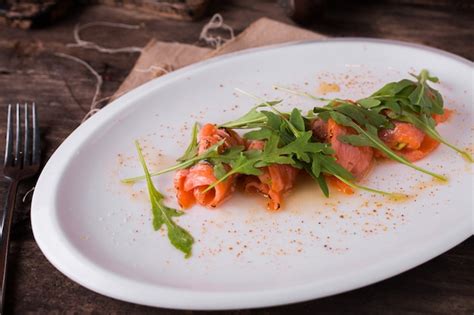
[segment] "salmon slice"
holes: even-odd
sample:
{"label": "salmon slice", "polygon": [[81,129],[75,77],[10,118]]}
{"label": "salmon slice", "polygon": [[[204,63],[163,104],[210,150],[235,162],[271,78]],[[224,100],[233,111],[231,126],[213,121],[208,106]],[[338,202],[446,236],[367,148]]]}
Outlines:
{"label": "salmon slice", "polygon": [[180,170],[175,174],[174,179],[174,185],[176,192],[176,196],[179,204],[181,208],[186,209],[194,205],[196,201],[194,196],[193,191],[186,191],[184,188],[184,184],[185,186],[186,179],[190,171],[189,169],[182,169],[184,170]]}
{"label": "salmon slice", "polygon": [[[248,176],[245,181],[244,186],[245,190],[249,192],[259,192],[269,198],[267,206],[269,210],[278,210],[281,206],[283,199],[283,195],[293,187],[299,170],[289,165],[274,164],[260,169],[264,172],[258,176]],[[248,147],[250,149],[262,150],[264,148],[265,142],[261,141],[251,141]]]}
{"label": "salmon slice", "polygon": [[231,176],[208,191],[204,192],[207,188],[217,180],[214,174],[212,165],[203,162],[197,164],[190,168],[178,171],[174,178],[174,184],[178,201],[181,207],[185,209],[190,207],[196,203],[203,206],[214,208],[223,203],[231,194],[235,188],[235,176]]}
{"label": "salmon slice", "polygon": [[347,194],[349,195],[354,193],[353,189],[348,185],[337,178],[333,176],[327,176],[325,177],[328,184],[332,187],[345,194]]}
{"label": "salmon slice", "polygon": [[[174,179],[174,185],[178,202],[183,209],[189,208],[196,203],[203,206],[214,208],[226,200],[235,189],[235,176],[231,176],[208,191],[204,192],[207,188],[217,180],[214,174],[213,166],[205,162],[201,162],[187,169],[181,170],[176,173]],[[244,141],[238,134],[231,130],[218,128],[213,124],[208,123],[203,126],[200,131],[198,137],[198,154],[201,154],[219,141],[224,140],[223,145],[219,147],[219,151],[221,152],[230,147],[238,145],[244,145]]]}
{"label": "salmon slice", "polygon": [[379,137],[390,149],[400,150],[404,148],[414,150],[418,149],[421,145],[425,136],[423,132],[410,123],[397,121],[393,121],[394,127],[393,129],[383,129],[379,131]]}
{"label": "salmon slice", "polygon": [[[379,136],[389,148],[394,149],[394,152],[404,157],[411,162],[414,162],[422,159],[431,153],[438,147],[440,143],[426,135],[426,134],[411,124],[404,122],[394,121],[395,128],[391,129],[384,129],[379,132]],[[444,109],[444,113],[441,115],[435,114],[431,115],[437,124],[447,121],[453,114],[453,110],[448,109]],[[381,153],[377,152],[377,156],[385,156]]]}
{"label": "salmon slice", "polygon": [[411,162],[414,162],[422,159],[428,155],[436,149],[440,144],[439,142],[426,135],[425,136],[419,148],[414,150],[410,149],[403,149],[397,153],[404,157]]}
{"label": "salmon slice", "polygon": [[433,114],[432,116],[436,123],[437,124],[442,123],[446,121],[451,117],[454,112],[453,110],[444,108],[444,113],[440,115],[438,114]]}
{"label": "salmon slice", "polygon": [[240,145],[244,145],[244,141],[237,133],[232,130],[228,129],[217,128],[214,124],[208,124],[210,123],[204,125],[201,129],[199,133],[198,142],[198,154],[201,154],[208,149],[208,148],[222,140],[224,140],[224,144],[218,149],[221,152],[230,147]]}
{"label": "salmon slice", "polygon": [[338,125],[333,119],[329,119],[327,123],[328,131],[328,141],[335,152],[335,157],[338,164],[339,164],[349,171],[358,180],[362,179],[369,171],[373,163],[374,153],[372,147],[359,146],[355,146],[341,142],[339,136],[356,133],[350,128]]}

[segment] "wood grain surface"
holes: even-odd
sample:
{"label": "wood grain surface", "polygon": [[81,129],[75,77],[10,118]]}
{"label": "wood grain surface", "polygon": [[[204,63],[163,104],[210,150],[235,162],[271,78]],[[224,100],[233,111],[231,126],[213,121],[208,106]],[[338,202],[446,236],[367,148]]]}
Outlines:
{"label": "wood grain surface", "polygon": [[[71,61],[56,57],[53,53],[62,52],[76,56],[90,63],[105,78],[101,98],[110,95],[118,88],[139,55],[134,52],[110,55],[79,48],[67,48],[66,44],[72,42],[72,32],[75,24],[93,21],[103,21],[140,24],[144,26],[140,31],[103,28],[84,32],[84,37],[110,47],[131,46],[144,46],[151,38],[202,45],[198,40],[200,31],[208,18],[194,22],[161,19],[141,13],[103,6],[89,6],[75,11],[67,18],[48,28],[27,31],[7,28],[0,28],[0,147],[4,148],[5,123],[5,106],[18,101],[35,101],[39,106],[40,124],[43,135],[44,162],[78,124],[87,111],[94,92],[94,78],[81,66]],[[472,237],[455,248],[425,264],[403,274],[365,288],[323,299],[281,307],[253,310],[232,311],[228,314],[279,314],[288,313],[305,314],[328,313],[370,313],[399,314],[403,313],[456,314],[474,314],[474,239]],[[458,54],[470,60],[474,60],[474,6],[472,1],[384,1],[344,2],[335,0],[328,3],[306,27],[329,36],[357,36],[396,39],[425,44]],[[6,314],[44,313],[143,314],[174,314],[180,311],[151,308],[118,301],[97,294],[82,287],[65,277],[50,264],[37,247],[32,234],[29,214],[30,196],[23,202],[18,202],[14,221],[7,292]],[[227,22],[238,33],[257,18],[265,16],[288,23],[292,23],[274,1],[214,1],[210,14],[219,11]],[[35,184],[33,180],[22,184],[19,199]],[[5,196],[6,182],[0,182],[0,196]]]}

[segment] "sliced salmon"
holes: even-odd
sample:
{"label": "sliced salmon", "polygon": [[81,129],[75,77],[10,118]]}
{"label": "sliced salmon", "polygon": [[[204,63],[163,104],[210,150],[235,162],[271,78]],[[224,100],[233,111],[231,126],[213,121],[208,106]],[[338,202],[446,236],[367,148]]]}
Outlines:
{"label": "sliced salmon", "polygon": [[[396,153],[404,157],[411,162],[414,162],[422,159],[431,153],[438,147],[440,143],[430,137],[410,123],[394,121],[395,128],[391,129],[384,129],[379,132],[379,136],[384,143]],[[431,115],[437,124],[442,123],[449,119],[453,115],[453,110],[448,109],[444,109],[444,113],[441,115],[435,114]],[[383,153],[377,152],[377,156],[384,157]]]}
{"label": "sliced salmon", "polygon": [[398,152],[400,155],[404,157],[411,162],[414,162],[422,159],[428,155],[436,149],[440,144],[439,142],[426,135],[423,140],[419,148],[415,149],[403,149]]}
{"label": "sliced salmon", "polygon": [[444,113],[440,115],[438,114],[433,114],[432,116],[436,123],[437,124],[442,123],[446,121],[451,117],[454,112],[453,110],[444,108]]}
{"label": "sliced salmon", "polygon": [[198,142],[198,154],[201,154],[208,149],[208,148],[222,140],[224,140],[224,144],[218,149],[221,152],[230,147],[240,145],[244,145],[244,140],[234,131],[229,129],[217,128],[216,125],[207,123],[201,129],[199,133]]}
{"label": "sliced salmon", "polygon": [[[212,165],[204,162],[201,162],[187,169],[181,170],[176,173],[174,179],[174,184],[178,201],[181,207],[185,209],[190,207],[196,203],[208,207],[216,207],[227,199],[235,189],[235,176],[231,176],[208,191],[204,191],[217,180],[214,174],[214,170]],[[203,126],[200,131],[198,137],[198,154],[201,154],[219,141],[224,140],[223,145],[219,147],[219,151],[221,152],[230,147],[238,145],[244,145],[244,141],[238,134],[231,130],[218,128],[213,124],[208,123]]]}
{"label": "sliced salmon", "polygon": [[353,189],[348,185],[337,178],[333,176],[327,176],[325,177],[328,184],[332,187],[345,194],[347,194],[349,195],[354,193]]}
{"label": "sliced salmon", "polygon": [[[269,200],[267,206],[269,210],[278,210],[281,206],[284,194],[290,190],[294,185],[299,170],[289,165],[274,164],[267,167],[261,168],[262,174],[258,176],[248,176],[245,181],[244,186],[246,191],[251,192],[258,192],[266,196]],[[248,146],[248,149],[262,150],[264,148],[265,142],[261,141],[251,141]]]}
{"label": "sliced salmon", "polygon": [[174,185],[178,202],[181,208],[186,209],[194,205],[196,201],[194,195],[193,191],[186,191],[184,188],[184,184],[185,186],[186,179],[190,171],[189,169],[182,169],[184,170],[180,170],[175,174],[174,179]]}
{"label": "sliced salmon", "polygon": [[214,174],[213,166],[205,162],[201,162],[188,169],[181,170],[177,172],[174,178],[174,184],[178,201],[181,207],[185,209],[190,207],[196,203],[203,206],[214,208],[223,203],[231,194],[235,188],[235,176],[231,176],[208,191],[204,192],[207,188],[217,180]]}
{"label": "sliced salmon", "polygon": [[335,157],[338,164],[339,164],[352,173],[353,176],[358,180],[364,177],[370,169],[373,163],[374,153],[372,147],[360,146],[355,146],[341,142],[339,136],[356,133],[350,128],[338,125],[333,119],[329,119],[327,123],[328,129],[328,141],[335,152]]}
{"label": "sliced salmon", "polygon": [[394,129],[383,129],[379,131],[379,138],[390,148],[396,150],[400,150],[404,148],[414,150],[420,147],[425,135],[422,131],[417,128],[412,124],[405,122],[395,121],[391,121],[394,125]]}

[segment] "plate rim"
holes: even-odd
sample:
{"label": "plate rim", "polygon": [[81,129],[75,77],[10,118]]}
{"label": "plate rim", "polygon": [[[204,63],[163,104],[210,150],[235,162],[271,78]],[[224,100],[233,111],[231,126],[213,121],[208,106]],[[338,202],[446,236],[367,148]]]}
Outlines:
{"label": "plate rim", "polygon": [[[37,182],[31,205],[31,221],[34,238],[43,254],[54,267],[73,281],[93,291],[109,297],[125,301],[150,306],[192,310],[211,310],[234,309],[274,306],[299,302],[345,292],[381,281],[418,266],[433,258],[433,252],[441,254],[455,246],[471,236],[473,231],[472,223],[466,219],[463,226],[453,231],[445,232],[441,242],[430,244],[415,254],[409,251],[403,252],[397,261],[388,262],[382,261],[363,270],[355,271],[342,276],[350,278],[342,288],[329,286],[325,289],[315,288],[314,282],[271,290],[217,292],[213,291],[197,291],[153,285],[125,278],[95,265],[93,261],[82,256],[79,252],[69,251],[69,257],[54,253],[56,246],[64,247],[64,238],[56,239],[49,234],[59,225],[55,218],[45,218],[44,212],[49,202],[50,212],[57,211],[48,199],[48,182],[56,177],[58,181],[62,173],[52,166],[66,153],[69,161],[75,150],[67,151],[74,141],[84,142],[93,131],[104,127],[106,122],[122,111],[148,91],[152,86],[156,88],[180,78],[184,74],[229,59],[258,52],[282,48],[289,46],[322,44],[334,42],[341,42],[363,44],[387,44],[412,48],[437,54],[454,60],[472,68],[474,63],[463,57],[440,49],[418,44],[395,40],[378,39],[358,37],[349,37],[304,41],[298,41],[247,49],[215,57],[186,66],[171,73],[154,79],[136,88],[115,100],[72,132],[55,151],[46,164]],[[77,261],[82,261],[80,273],[72,265]],[[94,273],[100,281],[91,282],[87,280]],[[130,292],[130,287],[135,287],[134,292]],[[334,282],[337,277],[327,282]],[[163,296],[159,300],[156,296]],[[152,290],[153,294],[148,293]]]}

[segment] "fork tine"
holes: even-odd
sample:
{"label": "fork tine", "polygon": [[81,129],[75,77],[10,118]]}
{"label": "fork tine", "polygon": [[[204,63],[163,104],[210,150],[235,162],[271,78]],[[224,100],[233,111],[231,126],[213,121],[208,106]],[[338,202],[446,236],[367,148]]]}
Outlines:
{"label": "fork tine", "polygon": [[30,134],[29,117],[28,110],[28,106],[26,102],[24,105],[24,134],[25,132],[24,139],[23,162],[23,165],[30,165],[30,145],[31,147],[30,141],[31,143]]}
{"label": "fork tine", "polygon": [[20,154],[21,156],[20,146],[21,132],[20,125],[21,127],[20,114],[20,107],[19,103],[17,103],[16,108],[16,129],[15,148],[15,154],[14,161],[15,165],[18,165],[18,163],[21,163]]}
{"label": "fork tine", "polygon": [[13,129],[12,112],[12,108],[11,104],[9,104],[8,109],[7,125],[6,136],[6,145],[4,162],[4,166],[11,165],[12,161],[13,141]]}
{"label": "fork tine", "polygon": [[32,114],[33,136],[33,140],[32,159],[32,163],[33,165],[41,163],[40,162],[40,154],[41,156],[40,147],[40,132],[39,128],[37,112],[35,103],[33,103],[32,108]]}

